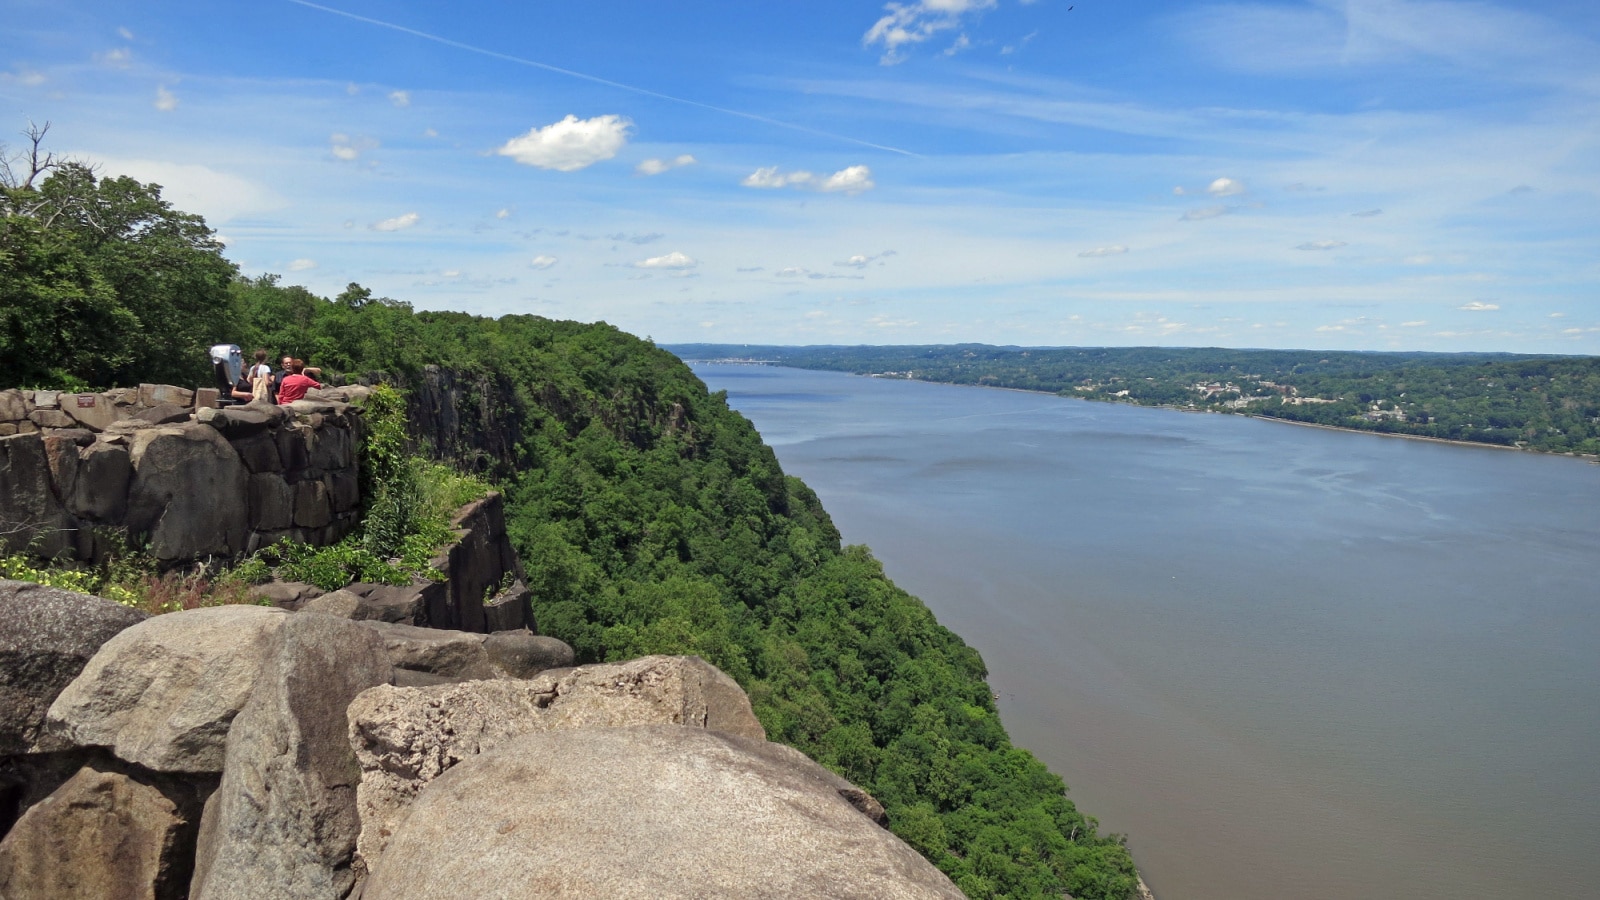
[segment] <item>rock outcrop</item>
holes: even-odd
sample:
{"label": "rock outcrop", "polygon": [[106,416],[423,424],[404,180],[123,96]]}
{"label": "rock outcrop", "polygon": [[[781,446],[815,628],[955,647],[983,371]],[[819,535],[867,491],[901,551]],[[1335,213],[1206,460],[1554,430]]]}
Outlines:
{"label": "rock outcrop", "polygon": [[152,617],[122,632],[107,642],[49,708],[45,749],[72,747],[105,747],[124,760],[158,772],[217,773],[223,771],[225,744],[230,726],[256,685],[268,640],[290,616],[284,611],[254,606],[226,606]]}
{"label": "rock outcrop", "polygon": [[507,742],[446,772],[419,797],[365,888],[362,900],[506,900],[534,895],[545,898],[698,898],[819,897],[871,900],[957,898],[964,896],[941,872],[838,795],[834,777],[802,755],[779,746],[710,730],[670,725],[531,733]]}
{"label": "rock outcrop", "polygon": [[351,621],[304,612],[289,618],[271,637],[252,695],[229,729],[222,781],[206,807],[196,852],[195,873],[189,896],[195,900],[341,900],[356,882],[352,864],[359,827],[355,793],[360,773],[346,734],[346,708],[360,692],[390,680],[390,666],[379,637]]}
{"label": "rock outcrop", "polygon": [[652,656],[624,663],[547,671],[528,681],[476,681],[427,688],[377,687],[362,694],[349,706],[350,740],[362,769],[359,803],[363,825],[359,851],[369,867],[383,854],[385,842],[407,816],[408,807],[429,783],[460,762],[524,734],[555,729],[646,724],[675,724],[721,731],[762,741],[766,736],[743,691],[728,676],[698,658]]}
{"label": "rock outcrop", "polygon": [[62,691],[75,679],[102,645],[120,632],[148,618],[145,614],[103,599],[26,582],[0,581],[0,756],[28,753],[38,740],[48,709]]}

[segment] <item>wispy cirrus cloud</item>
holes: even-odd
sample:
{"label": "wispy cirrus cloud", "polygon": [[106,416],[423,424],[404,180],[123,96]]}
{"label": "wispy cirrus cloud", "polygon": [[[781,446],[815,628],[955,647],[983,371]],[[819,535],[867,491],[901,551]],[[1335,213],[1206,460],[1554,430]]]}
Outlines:
{"label": "wispy cirrus cloud", "polygon": [[420,220],[420,214],[416,212],[408,212],[398,216],[376,222],[368,226],[372,230],[382,232],[394,232],[408,229],[416,225]]}
{"label": "wispy cirrus cloud", "polygon": [[1296,249],[1304,251],[1325,251],[1337,249],[1347,246],[1347,242],[1336,240],[1321,240],[1306,242],[1296,245]]}
{"label": "wispy cirrus cloud", "polygon": [[885,14],[875,22],[862,37],[863,46],[881,45],[884,50],[879,62],[887,66],[904,60],[904,48],[927,41],[938,33],[959,29],[969,17],[993,8],[997,5],[997,0],[917,0],[910,3],[891,2],[885,5]]}
{"label": "wispy cirrus cloud", "polygon": [[613,158],[626,143],[632,126],[632,121],[622,116],[610,114],[582,120],[570,114],[561,120],[543,127],[533,127],[527,134],[509,140],[495,151],[499,155],[509,157],[521,164],[563,172],[577,171],[601,161]]}
{"label": "wispy cirrus cloud", "polygon": [[1099,247],[1084,251],[1080,251],[1077,255],[1080,258],[1099,258],[1127,254],[1128,248],[1122,245],[1112,245]]}
{"label": "wispy cirrus cloud", "polygon": [[761,189],[775,189],[788,187],[809,189],[827,193],[836,192],[854,195],[876,187],[870,169],[866,164],[848,167],[826,176],[819,176],[803,169],[785,173],[776,166],[759,168],[740,182],[742,186]]}
{"label": "wispy cirrus cloud", "polygon": [[635,268],[647,269],[684,270],[692,269],[699,265],[698,261],[679,251],[674,251],[663,255],[649,258],[634,263]]}
{"label": "wispy cirrus cloud", "polygon": [[1496,311],[1500,309],[1499,304],[1478,300],[1473,300],[1456,308],[1465,311]]}
{"label": "wispy cirrus cloud", "polygon": [[696,164],[697,160],[693,155],[683,154],[671,159],[653,158],[644,160],[636,166],[635,171],[637,175],[650,176],[658,175],[675,168],[679,168]]}

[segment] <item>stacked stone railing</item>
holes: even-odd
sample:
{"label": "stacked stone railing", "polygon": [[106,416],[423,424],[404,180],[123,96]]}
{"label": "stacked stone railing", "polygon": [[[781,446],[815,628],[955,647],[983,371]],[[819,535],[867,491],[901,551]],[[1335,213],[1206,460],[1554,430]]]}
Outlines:
{"label": "stacked stone railing", "polygon": [[357,407],[369,390],[360,386],[328,390],[282,407],[263,403],[215,408],[215,391],[194,391],[163,385],[82,394],[42,391],[0,391],[0,547],[44,557],[103,558],[115,535],[148,549],[163,564],[234,558],[284,538],[319,546],[338,541],[356,525],[360,500],[357,455],[363,432]]}

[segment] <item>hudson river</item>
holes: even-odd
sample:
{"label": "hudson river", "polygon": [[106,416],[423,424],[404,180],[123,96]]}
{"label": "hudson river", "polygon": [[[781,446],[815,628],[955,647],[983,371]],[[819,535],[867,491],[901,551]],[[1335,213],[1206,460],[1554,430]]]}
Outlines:
{"label": "hudson river", "polygon": [[1561,458],[1344,433],[1247,419],[1083,402],[1041,395],[764,367],[696,364],[697,374],[754,422],[786,468],[817,490],[847,542],[868,544],[892,576],[984,655],[1009,733],[1069,781],[1072,798],[1108,830],[1124,833],[1160,900],[1450,900],[1600,896],[1600,466]]}

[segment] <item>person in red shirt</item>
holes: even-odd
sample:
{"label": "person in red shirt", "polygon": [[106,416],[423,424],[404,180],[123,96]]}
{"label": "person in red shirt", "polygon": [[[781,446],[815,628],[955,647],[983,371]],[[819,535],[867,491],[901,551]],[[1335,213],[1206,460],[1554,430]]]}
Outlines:
{"label": "person in red shirt", "polygon": [[304,374],[305,364],[301,359],[292,359],[288,367],[288,374],[281,379],[278,385],[278,403],[283,406],[303,398],[310,388],[322,388],[321,384],[310,377]]}

